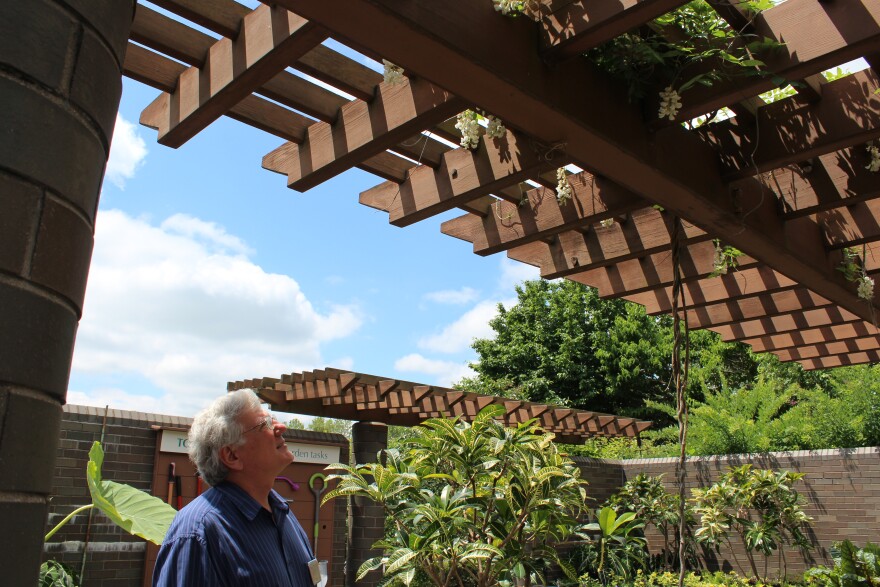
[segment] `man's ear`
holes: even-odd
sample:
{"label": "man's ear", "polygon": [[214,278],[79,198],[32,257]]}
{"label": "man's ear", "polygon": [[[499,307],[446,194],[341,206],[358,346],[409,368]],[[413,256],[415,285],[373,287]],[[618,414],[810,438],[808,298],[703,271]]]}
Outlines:
{"label": "man's ear", "polygon": [[243,463],[239,457],[235,448],[228,446],[223,446],[219,452],[219,457],[222,463],[230,470],[239,470],[243,469]]}

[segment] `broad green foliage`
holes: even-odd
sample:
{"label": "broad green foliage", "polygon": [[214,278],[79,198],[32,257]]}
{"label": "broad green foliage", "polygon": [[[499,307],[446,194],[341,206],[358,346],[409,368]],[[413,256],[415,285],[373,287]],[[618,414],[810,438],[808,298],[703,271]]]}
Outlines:
{"label": "broad green foliage", "polygon": [[820,566],[809,569],[805,574],[806,585],[814,585],[824,587],[869,587],[880,585],[880,546],[868,542],[864,548],[858,549],[849,539],[835,543],[831,550],[834,567],[830,569],[826,567]]}
{"label": "broad green foliage", "polygon": [[[177,511],[160,499],[130,486],[102,479],[102,470],[104,453],[100,443],[96,441],[90,450],[86,471],[86,479],[92,499],[92,503],[78,508],[69,514],[50,531],[43,540],[47,541],[77,514],[95,507],[102,511],[110,520],[131,534],[145,539],[157,545],[161,544]],[[78,581],[75,572],[53,559],[41,564],[40,587],[77,587]]]}
{"label": "broad green foliage", "polygon": [[[769,557],[784,544],[791,544],[808,551],[812,546],[802,531],[811,523],[811,519],[802,509],[803,498],[792,486],[805,475],[798,473],[754,469],[749,464],[738,467],[734,467],[717,482],[708,488],[693,490],[694,513],[699,517],[700,523],[695,535],[697,541],[717,549],[726,543],[730,545],[730,534],[736,534],[745,548],[753,576],[760,577],[754,557],[756,552]],[[785,569],[784,551],[780,551]]]}
{"label": "broad green foliage", "polygon": [[101,471],[104,455],[100,443],[95,442],[89,454],[90,460],[87,466],[87,481],[94,505],[116,524],[131,534],[160,545],[177,511],[162,500],[130,486],[102,479]]}
{"label": "broad green foliage", "polygon": [[498,405],[485,408],[470,424],[456,419],[428,419],[414,436],[402,441],[401,449],[379,453],[380,463],[354,466],[334,464],[327,469],[342,471],[329,477],[340,482],[324,499],[324,503],[338,496],[359,496],[383,505],[392,530],[375,546],[383,550],[383,555],[365,562],[358,572],[359,578],[374,570],[383,569],[385,584],[412,584],[417,575],[434,585],[506,585],[527,577],[541,576],[543,561],[555,561],[574,578],[568,562],[559,559],[555,546],[570,537],[585,507],[586,491],[579,469],[557,450],[551,435],[543,432],[533,420],[508,429],[494,419],[504,413]]}

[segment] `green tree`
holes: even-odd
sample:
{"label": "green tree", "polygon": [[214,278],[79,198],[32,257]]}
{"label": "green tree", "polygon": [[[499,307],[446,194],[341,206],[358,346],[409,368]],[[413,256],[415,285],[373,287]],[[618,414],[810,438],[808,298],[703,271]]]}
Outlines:
{"label": "green tree", "polygon": [[381,463],[353,466],[336,464],[329,467],[343,472],[328,478],[340,480],[336,488],[325,497],[324,502],[339,496],[360,496],[382,504],[392,528],[376,546],[383,554],[364,563],[358,572],[358,580],[371,571],[382,569],[387,584],[411,584],[418,575],[434,585],[473,585],[479,587],[505,585],[541,576],[546,560],[558,564],[574,580],[574,571],[565,559],[561,560],[555,547],[571,536],[585,508],[586,491],[577,466],[560,452],[552,442],[552,434],[545,434],[533,420],[509,429],[494,419],[505,412],[500,406],[488,406],[470,424],[456,419],[429,419],[419,429],[421,433],[404,442],[402,451],[390,450],[380,454]]}
{"label": "green tree", "polygon": [[[497,316],[489,323],[497,335],[491,339],[477,339],[473,345],[480,359],[471,365],[477,376],[461,381],[456,386],[467,390],[618,414],[656,419],[668,424],[674,420],[651,404],[670,405],[674,402],[671,385],[672,321],[668,316],[648,316],[642,306],[621,300],[602,300],[595,289],[568,280],[554,281],[525,281],[517,290],[518,301],[509,310],[499,306]],[[708,392],[730,387],[740,387],[754,380],[758,367],[756,358],[745,345],[723,343],[717,334],[706,331],[690,332],[689,396],[700,399]]]}

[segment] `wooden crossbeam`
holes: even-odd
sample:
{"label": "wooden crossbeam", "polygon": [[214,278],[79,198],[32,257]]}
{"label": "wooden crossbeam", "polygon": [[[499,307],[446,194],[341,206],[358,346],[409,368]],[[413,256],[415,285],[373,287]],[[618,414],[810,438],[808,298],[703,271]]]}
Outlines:
{"label": "wooden crossbeam", "polygon": [[544,188],[532,189],[523,194],[522,203],[498,202],[493,208],[493,213],[479,219],[470,214],[444,222],[441,227],[442,233],[474,243],[474,254],[487,255],[541,239],[546,239],[566,230],[588,226],[609,218],[614,218],[646,206],[646,202],[640,197],[613,183],[583,172],[568,177],[568,182],[572,189],[571,201],[559,202],[555,190]]}
{"label": "wooden crossbeam", "polygon": [[173,93],[161,95],[157,100],[163,113],[159,121],[159,143],[177,148],[222,115],[235,104],[326,38],[326,30],[282,8],[263,5],[244,17],[239,35],[234,41],[226,38],[220,39],[210,48],[205,65],[199,68],[189,68],[180,75],[177,86]]}
{"label": "wooden crossbeam", "polygon": [[872,172],[866,168],[871,159],[864,145],[856,146],[805,160],[799,165],[773,171],[768,181],[784,202],[785,216],[789,218],[812,214],[845,206],[877,197],[880,193],[880,173]]}
{"label": "wooden crossbeam", "polygon": [[864,338],[837,341],[773,352],[782,361],[798,361],[810,359],[852,355],[868,351],[877,351],[880,347],[880,339],[876,336]]}
{"label": "wooden crossbeam", "polygon": [[[825,234],[829,248],[837,248],[852,247],[857,245],[868,244],[866,261],[869,270],[876,269],[880,260],[876,258],[880,244],[872,241],[880,240],[880,200],[874,199],[818,213],[817,217],[826,227]],[[861,246],[858,253],[861,254]]]}
{"label": "wooden crossbeam", "polygon": [[693,307],[685,306],[688,312],[688,323],[691,328],[706,328],[712,326],[720,326],[742,321],[785,314],[798,313],[811,309],[831,306],[829,301],[802,287],[794,288],[732,300],[723,300],[717,303]]}
{"label": "wooden crossbeam", "polygon": [[880,96],[876,95],[880,82],[876,74],[869,69],[839,79],[825,85],[823,101],[812,102],[800,96],[792,96],[761,108],[757,117],[757,126],[750,124],[743,125],[736,117],[698,128],[695,132],[720,152],[723,169],[723,175],[729,180],[746,177],[802,161],[880,137]]}
{"label": "wooden crossbeam", "polygon": [[[463,98],[482,107],[543,142],[554,144],[564,137],[566,157],[583,168],[593,170],[675,212],[769,266],[783,268],[790,279],[867,319],[873,310],[858,300],[854,289],[834,268],[840,258],[824,251],[818,226],[783,224],[775,208],[775,201],[758,182],[740,184],[734,195],[722,180],[713,150],[694,134],[673,126],[648,136],[639,111],[619,96],[607,80],[578,60],[569,60],[550,70],[535,53],[527,31],[513,26],[480,3],[460,3],[452,7],[423,0],[414,0],[403,5],[392,0],[339,0],[332,9],[317,0],[295,0],[297,13],[333,28],[335,32],[361,46],[367,46],[412,71],[430,73],[431,80]],[[821,4],[816,0],[789,0],[762,15],[781,9],[810,12],[833,28],[845,19],[837,4]],[[809,66],[821,68],[820,59],[833,59],[826,55],[827,43],[815,43],[812,23],[800,30],[779,22],[779,29],[803,40],[808,29],[811,43],[820,46],[803,48],[813,56]],[[866,18],[867,24],[857,24],[856,37],[870,35],[870,28],[877,28],[877,19]],[[876,0],[852,0],[857,9],[880,10]],[[340,9],[351,15],[350,24],[334,18]],[[592,106],[586,109],[576,97],[589,94]],[[505,38],[503,59],[499,54],[496,38]],[[817,72],[788,69],[800,78]],[[843,43],[844,49],[835,53],[834,59],[851,50]],[[377,34],[382,30],[395,30],[395,35]],[[282,0],[284,4],[293,6],[294,0]]]}
{"label": "wooden crossbeam", "polygon": [[827,307],[804,311],[800,313],[792,313],[755,319],[711,328],[715,332],[719,333],[725,341],[736,341],[761,337],[798,330],[804,330],[823,326],[853,322],[863,321],[835,305]]}
{"label": "wooden crossbeam", "polygon": [[445,153],[441,163],[436,170],[422,167],[413,169],[403,184],[386,182],[360,194],[360,202],[365,205],[387,211],[389,215],[389,221],[396,226],[405,226],[486,196],[504,187],[514,185],[549,168],[549,163],[528,146],[528,141],[509,130],[505,138],[493,140],[484,134],[476,151],[459,148]]}
{"label": "wooden crossbeam", "polygon": [[740,341],[751,346],[756,352],[777,351],[799,347],[808,347],[828,343],[854,339],[876,338],[880,331],[872,325],[863,321],[856,321],[847,323],[837,324],[815,328],[798,330],[751,339],[744,339]]}
{"label": "wooden crossbeam", "polygon": [[157,5],[201,26],[226,37],[234,37],[238,35],[242,19],[251,12],[251,9],[232,0],[152,0],[153,4]]}
{"label": "wooden crossbeam", "polygon": [[840,355],[803,360],[799,362],[804,369],[809,370],[834,368],[835,367],[880,362],[880,352],[874,350],[844,355]]}
{"label": "wooden crossbeam", "polygon": [[874,0],[849,0],[845,2],[826,2],[822,0],[789,0],[759,14],[754,20],[755,32],[760,38],[767,37],[783,43],[780,47],[758,57],[765,61],[766,67],[774,75],[739,77],[707,87],[694,88],[686,93],[679,119],[687,120],[752,97],[775,88],[780,78],[793,81],[803,79],[875,51],[880,47],[880,5]]}
{"label": "wooden crossbeam", "polygon": [[557,61],[579,55],[593,48],[668,12],[686,3],[689,0],[623,0],[616,2],[593,2],[589,0],[576,0],[542,18],[541,52],[546,60]]}
{"label": "wooden crossbeam", "polygon": [[[732,272],[728,274],[683,284],[685,298],[692,308],[727,300],[767,293],[797,286],[796,282],[764,265],[753,268]],[[648,313],[668,313],[671,309],[671,288],[665,287],[648,292],[625,296],[629,300],[645,306]]]}
{"label": "wooden crossbeam", "polygon": [[309,127],[306,139],[302,145],[288,144],[282,146],[264,157],[264,168],[287,175],[289,188],[305,191],[356,165],[365,159],[382,152],[403,140],[450,117],[465,108],[464,103],[440,88],[424,80],[404,81],[397,84],[380,84],[375,97],[369,102],[355,100],[343,105],[333,124],[318,122]]}
{"label": "wooden crossbeam", "polygon": [[[659,288],[671,287],[674,279],[671,253],[666,251],[637,259],[633,259],[571,275],[569,279],[595,287],[599,290],[599,295],[604,298],[630,296]],[[711,287],[712,274],[715,270],[714,263],[714,245],[706,240],[682,248],[679,257],[682,283],[688,284],[700,281],[699,289],[702,293],[704,283]],[[745,256],[740,256],[737,273],[759,266],[755,260]]]}

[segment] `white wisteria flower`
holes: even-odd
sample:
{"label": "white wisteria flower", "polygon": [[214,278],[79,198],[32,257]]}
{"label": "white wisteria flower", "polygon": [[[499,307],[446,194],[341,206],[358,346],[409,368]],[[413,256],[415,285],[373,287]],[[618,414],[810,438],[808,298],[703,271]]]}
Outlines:
{"label": "white wisteria flower", "polygon": [[871,160],[865,168],[871,172],[875,172],[880,171],[880,147],[879,147],[870,144],[867,148],[868,153],[870,154]]}
{"label": "white wisteria flower", "polygon": [[728,265],[725,259],[724,252],[719,242],[715,241],[714,244],[713,273],[720,275],[727,274],[728,269]]}
{"label": "white wisteria flower", "polygon": [[556,195],[558,202],[562,205],[566,204],[573,196],[573,190],[567,178],[567,174],[565,168],[561,167],[557,169],[556,175],[557,179]]}
{"label": "white wisteria flower", "polygon": [[395,85],[395,84],[404,82],[403,68],[387,60],[383,59],[384,69],[384,82],[391,85]]}
{"label": "white wisteria flower", "polygon": [[491,115],[487,116],[488,121],[486,133],[490,138],[502,139],[506,135],[506,128],[499,119]]}
{"label": "white wisteria flower", "polygon": [[659,95],[661,100],[659,111],[659,118],[667,118],[670,120],[674,120],[682,106],[681,97],[679,93],[670,85],[665,88]]}
{"label": "white wisteria flower", "polygon": [[859,298],[869,301],[873,299],[874,295],[874,280],[870,277],[866,275],[863,275],[857,279],[857,293]]}
{"label": "white wisteria flower", "polygon": [[511,14],[515,15],[519,13],[523,10],[524,4],[523,0],[493,0],[495,10],[500,12],[505,15],[509,15]]}
{"label": "white wisteria flower", "polygon": [[463,148],[470,149],[475,149],[478,147],[480,138],[480,126],[478,120],[478,114],[471,110],[465,110],[458,115],[455,127],[462,135],[460,144]]}
{"label": "white wisteria flower", "polygon": [[604,228],[608,228],[614,225],[615,221],[614,218],[608,218],[600,221],[600,225]]}

